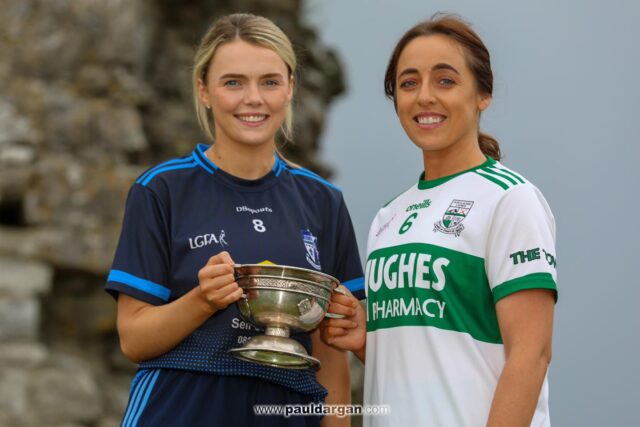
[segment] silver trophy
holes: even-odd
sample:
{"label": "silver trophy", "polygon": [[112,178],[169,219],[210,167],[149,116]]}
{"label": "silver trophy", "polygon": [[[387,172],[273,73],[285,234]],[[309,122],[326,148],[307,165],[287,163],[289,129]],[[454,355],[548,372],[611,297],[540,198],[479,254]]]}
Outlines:
{"label": "silver trophy", "polygon": [[253,337],[241,347],[228,350],[232,355],[244,360],[270,366],[292,369],[320,368],[319,360],[310,356],[299,342],[289,337],[291,332],[307,332],[316,328],[325,317],[332,293],[341,284],[334,277],[315,271],[295,267],[263,264],[251,265],[235,265],[236,281],[244,292],[237,305],[242,316],[256,327],[265,330],[265,334]]}

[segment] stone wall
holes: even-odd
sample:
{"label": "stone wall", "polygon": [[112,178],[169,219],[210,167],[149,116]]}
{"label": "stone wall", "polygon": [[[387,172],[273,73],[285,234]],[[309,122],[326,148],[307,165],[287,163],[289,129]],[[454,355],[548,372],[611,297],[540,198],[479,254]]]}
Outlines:
{"label": "stone wall", "polygon": [[296,145],[284,150],[291,159],[326,175],[331,171],[317,160],[318,141],[328,103],[344,89],[340,65],[332,51],[319,43],[314,31],[302,24],[300,0],[191,0],[24,0],[2,2],[0,13],[0,143],[0,426],[118,426],[135,367],[120,354],[115,326],[115,302],[102,290],[117,241],[127,189],[139,174],[152,163],[190,152],[196,142],[203,141],[192,111],[190,85],[191,60],[200,36],[216,16],[235,11],[250,11],[270,17],[290,35],[299,53],[303,72],[298,82],[296,112]]}

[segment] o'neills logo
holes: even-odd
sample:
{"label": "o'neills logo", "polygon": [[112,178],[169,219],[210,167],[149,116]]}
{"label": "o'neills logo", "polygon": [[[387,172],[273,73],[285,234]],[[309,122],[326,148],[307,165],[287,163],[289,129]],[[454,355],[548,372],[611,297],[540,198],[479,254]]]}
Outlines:
{"label": "o'neills logo", "polygon": [[427,208],[431,205],[431,201],[430,199],[426,199],[419,203],[409,205],[404,212],[408,212]]}
{"label": "o'neills logo", "polygon": [[229,244],[225,240],[225,231],[222,229],[218,235],[212,233],[200,235],[188,239],[189,243],[190,249],[196,249],[215,244],[219,244],[221,246],[225,246]]}

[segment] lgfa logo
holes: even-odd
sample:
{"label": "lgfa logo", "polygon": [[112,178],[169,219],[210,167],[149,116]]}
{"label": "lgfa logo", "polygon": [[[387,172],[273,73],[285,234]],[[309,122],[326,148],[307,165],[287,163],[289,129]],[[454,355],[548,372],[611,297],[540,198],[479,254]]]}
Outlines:
{"label": "lgfa logo", "polygon": [[219,244],[224,247],[229,244],[225,240],[225,231],[223,229],[217,236],[213,233],[200,235],[188,239],[189,243],[190,249],[196,249],[213,244]]}

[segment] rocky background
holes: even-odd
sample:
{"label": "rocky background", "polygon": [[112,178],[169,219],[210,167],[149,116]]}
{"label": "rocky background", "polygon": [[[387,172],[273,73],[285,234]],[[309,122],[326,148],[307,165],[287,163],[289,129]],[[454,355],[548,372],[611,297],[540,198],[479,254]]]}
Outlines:
{"label": "rocky background", "polygon": [[190,66],[199,38],[217,15],[246,10],[272,18],[292,39],[302,62],[296,96],[296,145],[286,147],[285,155],[327,177],[331,171],[317,160],[318,141],[329,102],[344,90],[341,67],[333,52],[319,42],[315,32],[306,26],[301,17],[301,0],[1,0],[0,5],[0,223],[0,426],[119,426],[135,367],[120,354],[116,331],[115,302],[102,290],[118,238],[126,193],[137,176],[151,164],[192,151],[195,142],[203,142],[191,105]]}

